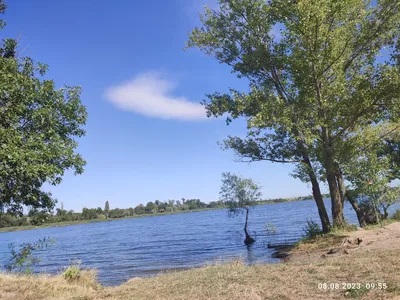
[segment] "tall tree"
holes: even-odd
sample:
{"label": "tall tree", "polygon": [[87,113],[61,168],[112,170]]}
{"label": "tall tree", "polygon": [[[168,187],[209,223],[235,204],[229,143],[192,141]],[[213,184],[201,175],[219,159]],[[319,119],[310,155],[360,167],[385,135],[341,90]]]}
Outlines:
{"label": "tall tree", "polygon": [[247,229],[248,225],[249,208],[255,205],[257,200],[260,200],[261,195],[260,188],[253,180],[249,179],[243,178],[234,174],[228,173],[222,173],[222,184],[220,194],[221,200],[227,205],[230,216],[236,216],[240,213],[245,212],[245,222],[244,226],[245,238],[244,243],[248,245],[254,243],[255,241],[250,235]]}
{"label": "tall tree", "polygon": [[[76,151],[78,145],[76,139],[84,135],[83,127],[87,117],[86,110],[80,99],[80,87],[65,87],[58,90],[52,80],[41,78],[46,72],[47,66],[39,63],[35,63],[30,57],[17,57],[17,40],[7,39],[0,46],[0,206],[12,213],[22,214],[24,205],[35,209],[50,210],[54,208],[56,201],[52,196],[41,189],[45,182],[55,185],[60,183],[65,170],[70,169],[74,170],[76,175],[82,173],[85,162]],[[5,3],[0,0],[0,14],[5,11]],[[0,28],[4,26],[5,22],[0,20]]]}
{"label": "tall tree", "polygon": [[[344,222],[343,207],[345,192],[342,164],[345,142],[362,129],[388,120],[398,124],[400,81],[397,51],[400,28],[399,0],[382,0],[373,5],[370,1],[358,0],[302,0],[294,1],[272,0],[220,0],[218,9],[207,9],[201,17],[202,26],[193,30],[189,36],[188,47],[196,47],[215,58],[221,63],[229,65],[238,76],[247,78],[250,84],[249,93],[230,89],[230,93],[216,93],[208,95],[208,100],[204,102],[209,116],[219,116],[228,113],[228,121],[241,117],[246,118],[249,131],[247,139],[228,140],[228,145],[241,155],[249,155],[248,149],[239,147],[241,141],[246,147],[250,143],[257,153],[261,153],[263,159],[276,162],[293,162],[298,164],[301,172],[306,174],[312,184],[314,197],[317,203],[322,223],[327,225],[323,202],[318,200],[319,180],[328,183],[332,204],[333,225],[339,226]],[[379,57],[384,49],[387,57],[392,59],[383,60]]]}
{"label": "tall tree", "polygon": [[108,199],[105,203],[104,212],[107,218],[109,216],[110,208],[109,202]]}

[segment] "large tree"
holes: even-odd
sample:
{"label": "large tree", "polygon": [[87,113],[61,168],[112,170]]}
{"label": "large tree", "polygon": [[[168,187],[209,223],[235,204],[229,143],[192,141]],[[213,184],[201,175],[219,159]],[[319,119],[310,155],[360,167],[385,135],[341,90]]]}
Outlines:
{"label": "large tree", "polygon": [[[341,161],[347,159],[345,150],[353,136],[364,129],[385,122],[397,124],[400,89],[400,82],[397,50],[400,27],[399,0],[384,0],[372,5],[370,1],[358,0],[302,0],[294,1],[272,0],[220,0],[218,9],[207,9],[201,17],[202,26],[193,30],[189,36],[188,47],[196,47],[216,58],[219,62],[229,65],[237,75],[248,79],[251,88],[247,93],[231,89],[229,94],[211,93],[205,103],[209,117],[229,114],[228,121],[241,117],[247,118],[249,136],[245,139],[234,137],[229,137],[226,144],[242,157],[248,157],[252,161],[260,159],[283,163],[292,162],[298,164],[298,172],[312,184],[314,197],[317,203],[324,231],[329,224],[319,188],[319,181],[327,182],[331,196],[333,225],[339,226],[344,222],[343,207],[345,195],[345,176]],[[387,59],[382,59],[379,55],[385,55]]]}
{"label": "large tree", "polygon": [[[35,209],[50,210],[54,208],[55,202],[50,193],[44,192],[41,188],[45,182],[55,185],[60,183],[65,170],[72,169],[78,174],[82,173],[85,162],[80,155],[76,153],[77,143],[76,138],[84,135],[83,125],[85,124],[87,116],[85,107],[81,104],[80,95],[81,89],[77,87],[66,87],[57,89],[52,79],[42,79],[48,66],[34,62],[31,58],[17,56],[17,41],[12,39],[5,39],[0,47],[0,204],[2,211],[7,210],[12,213],[22,214],[24,205]],[[0,13],[4,13],[6,6],[4,2],[0,0]],[[5,21],[0,21],[1,28],[5,25]]]}

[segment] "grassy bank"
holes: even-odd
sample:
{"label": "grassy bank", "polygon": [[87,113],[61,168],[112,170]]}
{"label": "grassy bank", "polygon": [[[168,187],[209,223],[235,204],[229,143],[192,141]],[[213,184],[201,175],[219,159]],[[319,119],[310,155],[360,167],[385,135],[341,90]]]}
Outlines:
{"label": "grassy bank", "polygon": [[172,215],[186,213],[214,210],[225,209],[223,208],[207,208],[203,209],[197,209],[181,211],[167,212],[160,213],[154,214],[144,214],[131,216],[123,218],[105,219],[80,220],[78,221],[59,222],[53,223],[44,223],[39,226],[28,225],[30,226],[19,226],[1,227],[0,232],[7,232],[37,229],[44,228],[59,227],[75,225],[95,223],[102,222],[106,222],[117,221],[135,218],[155,217],[158,216]]}
{"label": "grassy bank", "polygon": [[[264,299],[284,300],[307,299],[345,299],[349,298],[368,299],[394,299],[400,295],[400,250],[383,250],[371,252],[361,252],[350,256],[336,257],[329,259],[322,259],[317,262],[292,262],[281,264],[245,266],[241,261],[160,275],[152,278],[135,278],[122,285],[115,287],[103,287],[98,284],[92,272],[85,272],[78,280],[71,282],[66,280],[61,276],[52,276],[40,275],[32,276],[0,275],[0,300],[23,299],[27,300],[48,299],[144,299],[160,300],[175,299],[251,300]],[[339,283],[339,289],[319,289],[319,283]],[[366,287],[369,283],[386,283],[387,289]],[[341,283],[360,283],[360,287],[349,288]]]}

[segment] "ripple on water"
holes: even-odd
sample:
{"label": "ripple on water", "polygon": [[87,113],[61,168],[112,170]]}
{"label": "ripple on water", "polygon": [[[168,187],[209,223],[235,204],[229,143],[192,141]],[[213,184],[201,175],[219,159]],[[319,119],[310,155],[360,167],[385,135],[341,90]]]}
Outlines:
{"label": "ripple on water", "polygon": [[[249,248],[243,244],[243,229],[244,215],[234,218],[228,218],[226,210],[216,210],[146,218],[128,219],[119,221],[85,224],[66,227],[45,228],[36,230],[0,233],[0,264],[4,265],[9,254],[7,244],[13,242],[17,244],[36,241],[46,236],[54,237],[57,241],[55,245],[44,251],[37,252],[42,258],[40,266],[34,270],[56,273],[76,259],[81,260],[84,267],[98,268],[100,283],[107,285],[117,285],[133,277],[141,276],[146,277],[169,271],[180,270],[238,258],[249,264],[264,262],[273,263],[278,260],[271,258],[273,249],[268,249],[268,243],[279,243],[296,241],[302,237],[303,229],[307,219],[319,220],[314,200],[258,206],[250,211],[249,224],[250,232],[254,234],[257,242]],[[345,212],[346,217],[351,223],[356,223],[356,215],[346,203]],[[271,221],[276,227],[276,235],[267,234],[265,228]],[[330,208],[329,202],[325,201],[329,212]]]}

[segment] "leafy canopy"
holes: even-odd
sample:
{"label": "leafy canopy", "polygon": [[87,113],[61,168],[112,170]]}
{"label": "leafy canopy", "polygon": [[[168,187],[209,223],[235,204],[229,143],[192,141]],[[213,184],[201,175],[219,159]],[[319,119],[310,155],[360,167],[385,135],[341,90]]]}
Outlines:
{"label": "leafy canopy", "polygon": [[[229,93],[211,93],[204,102],[208,115],[217,117],[228,113],[227,123],[237,118],[246,118],[248,133],[246,138],[230,137],[225,141],[225,148],[231,148],[243,159],[252,161],[265,160],[276,162],[302,162],[300,154],[306,151],[316,172],[323,181],[329,177],[331,193],[336,189],[333,174],[351,161],[355,162],[360,154],[357,150],[363,149],[361,155],[370,156],[367,152],[377,150],[377,146],[361,147],[363,132],[375,127],[386,131],[381,134],[399,133],[400,83],[399,60],[400,40],[400,2],[396,0],[379,0],[374,3],[363,0],[299,0],[295,1],[277,0],[220,0],[218,9],[207,9],[200,17],[202,24],[190,33],[187,47],[196,47],[205,53],[216,58],[219,62],[230,66],[233,73],[248,80],[250,89],[246,92],[230,89]],[[301,163],[296,172],[297,176],[304,179],[307,172]],[[374,140],[368,140],[369,145],[389,143],[386,139]],[[392,153],[390,144],[385,151]]]}
{"label": "leafy canopy", "polygon": [[[348,136],[356,127],[377,122],[388,115],[388,108],[394,109],[399,106],[399,96],[400,82],[396,56],[398,49],[395,44],[398,38],[400,21],[399,2],[395,0],[378,1],[378,6],[372,6],[368,1],[356,0],[344,1],[316,0],[285,1],[241,0],[220,0],[219,10],[206,9],[205,14],[201,15],[202,27],[194,29],[189,37],[187,47],[197,47],[222,63],[228,64],[239,77],[246,77],[250,83],[250,92],[244,93],[232,89],[230,94],[215,93],[207,96],[210,100],[205,102],[209,115],[219,116],[229,112],[229,120],[242,116],[248,119],[249,143],[240,144],[237,139],[228,141],[233,148],[254,154],[254,141],[264,145],[261,157],[281,158],[296,157],[296,145],[290,137],[301,135],[303,143],[312,144],[322,136],[322,127],[329,128],[334,142]],[[384,61],[378,58],[384,48],[392,60]],[[259,129],[270,129],[266,133]]]}
{"label": "leafy canopy", "polygon": [[[29,57],[19,57],[16,53],[17,42],[11,39],[3,41],[0,51],[0,208],[0,212],[6,209],[11,213],[22,214],[23,206],[30,206],[36,209],[54,209],[55,201],[50,194],[40,190],[45,182],[56,185],[60,183],[65,170],[70,169],[74,170],[77,175],[82,173],[85,162],[81,156],[75,152],[78,145],[76,138],[82,137],[85,133],[83,126],[86,122],[87,115],[86,110],[80,99],[81,88],[67,86],[57,89],[52,79],[43,79],[47,69],[47,65],[36,63]],[[4,11],[5,7],[3,1],[0,1],[0,12]]]}
{"label": "leafy canopy", "polygon": [[231,215],[236,215],[243,211],[243,209],[247,209],[251,206],[254,206],[261,196],[261,187],[251,179],[247,179],[237,175],[228,172],[226,173],[222,173],[222,184],[220,194],[220,199],[226,204]]}

